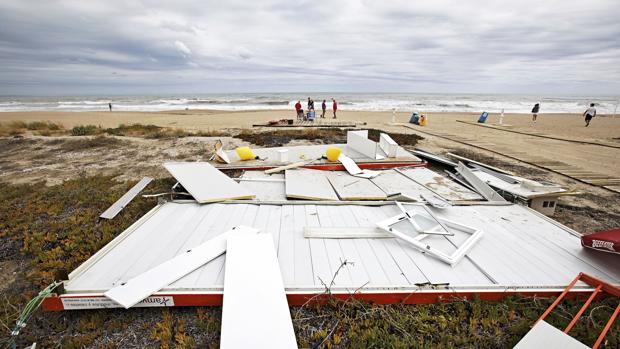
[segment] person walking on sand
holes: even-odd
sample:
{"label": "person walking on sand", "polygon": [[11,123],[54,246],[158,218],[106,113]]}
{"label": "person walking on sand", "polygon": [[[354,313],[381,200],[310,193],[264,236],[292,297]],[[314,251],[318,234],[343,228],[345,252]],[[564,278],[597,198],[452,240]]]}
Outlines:
{"label": "person walking on sand", "polygon": [[113,104],[109,103],[109,110],[111,113],[112,109],[112,105]]}
{"label": "person walking on sand", "polygon": [[532,121],[535,122],[536,122],[540,107],[540,103],[536,103],[532,109],[531,111],[532,115]]}
{"label": "person walking on sand", "polygon": [[596,110],[594,106],[595,105],[594,103],[590,103],[590,107],[586,109],[586,110],[583,114],[585,118],[585,127],[588,127],[592,118],[596,116]]}
{"label": "person walking on sand", "polygon": [[321,108],[322,106],[322,113],[321,118],[325,118],[326,108],[326,100],[323,100],[322,104]]}
{"label": "person walking on sand", "polygon": [[333,118],[335,119],[337,118],[336,114],[337,110],[337,102],[336,100],[332,98],[333,104],[332,108],[333,110]]}

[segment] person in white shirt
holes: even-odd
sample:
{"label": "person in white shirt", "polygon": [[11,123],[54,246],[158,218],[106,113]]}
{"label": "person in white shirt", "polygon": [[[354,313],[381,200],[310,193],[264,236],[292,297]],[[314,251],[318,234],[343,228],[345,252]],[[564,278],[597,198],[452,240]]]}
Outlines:
{"label": "person in white shirt", "polygon": [[587,108],[585,112],[583,114],[585,117],[585,123],[586,121],[585,127],[588,127],[592,118],[596,116],[596,110],[594,106],[594,103],[591,103],[589,108]]}

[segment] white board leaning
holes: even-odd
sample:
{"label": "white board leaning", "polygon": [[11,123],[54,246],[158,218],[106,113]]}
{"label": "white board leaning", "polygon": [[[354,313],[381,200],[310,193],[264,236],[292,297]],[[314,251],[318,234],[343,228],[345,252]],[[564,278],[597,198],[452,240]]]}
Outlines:
{"label": "white board leaning", "polygon": [[170,173],[194,198],[198,203],[208,203],[228,200],[247,199],[253,199],[255,195],[237,183],[225,174],[208,163],[204,162],[170,162],[163,165]]}

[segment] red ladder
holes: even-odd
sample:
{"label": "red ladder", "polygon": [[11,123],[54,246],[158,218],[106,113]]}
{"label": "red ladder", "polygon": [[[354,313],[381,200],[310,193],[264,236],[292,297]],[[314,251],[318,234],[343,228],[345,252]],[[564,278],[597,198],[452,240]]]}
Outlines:
{"label": "red ladder", "polygon": [[[603,292],[605,292],[616,297],[620,298],[620,288],[612,285],[589,275],[584,273],[579,273],[575,279],[570,283],[562,293],[542,315],[536,322],[535,324],[544,319],[562,300],[579,280],[595,288],[593,292],[565,329],[563,332],[567,334],[574,326],[596,296]],[[598,348],[601,344],[605,336],[610,329],[616,318],[620,312],[620,301],[619,303],[594,345],[591,347],[594,349]]]}

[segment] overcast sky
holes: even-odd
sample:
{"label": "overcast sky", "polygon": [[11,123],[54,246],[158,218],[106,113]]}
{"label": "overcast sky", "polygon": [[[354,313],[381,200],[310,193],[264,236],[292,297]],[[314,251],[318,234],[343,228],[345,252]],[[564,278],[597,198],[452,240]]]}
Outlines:
{"label": "overcast sky", "polygon": [[137,94],[168,93],[331,91],[338,92],[420,92],[620,95],[620,5],[617,0],[473,1],[288,1],[251,0],[103,1],[1,0],[0,5],[0,94],[56,95],[61,94]]}

